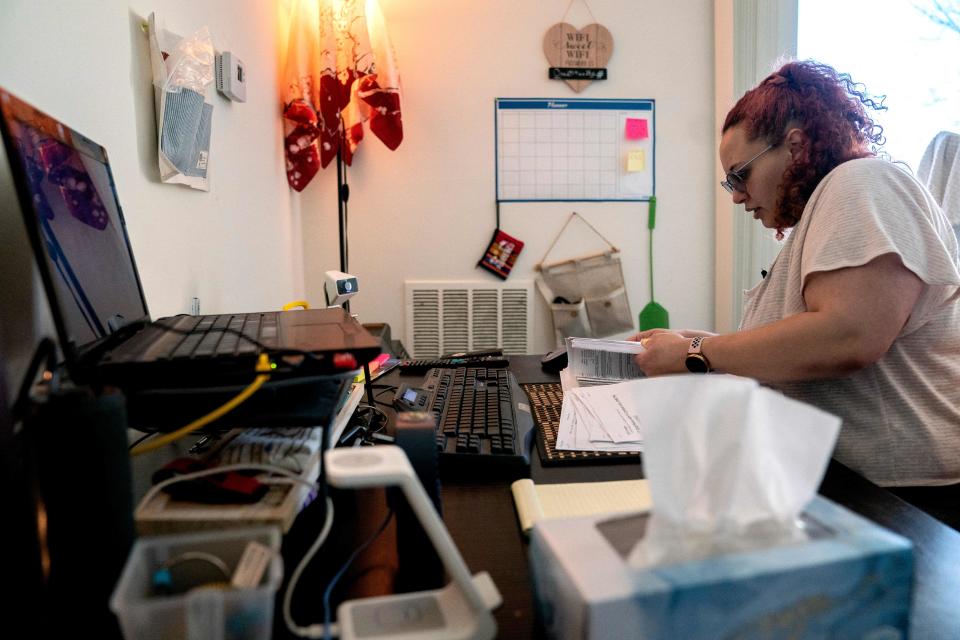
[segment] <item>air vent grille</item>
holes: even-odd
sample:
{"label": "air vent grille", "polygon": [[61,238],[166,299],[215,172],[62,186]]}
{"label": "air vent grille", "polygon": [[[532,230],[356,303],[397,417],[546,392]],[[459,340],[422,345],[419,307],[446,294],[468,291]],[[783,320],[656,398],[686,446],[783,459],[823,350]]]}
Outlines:
{"label": "air vent grille", "polygon": [[533,310],[533,282],[523,281],[498,284],[469,281],[412,281],[405,281],[406,326],[405,341],[414,358],[429,358],[453,352],[500,348],[506,354],[528,354],[532,339],[530,326]]}

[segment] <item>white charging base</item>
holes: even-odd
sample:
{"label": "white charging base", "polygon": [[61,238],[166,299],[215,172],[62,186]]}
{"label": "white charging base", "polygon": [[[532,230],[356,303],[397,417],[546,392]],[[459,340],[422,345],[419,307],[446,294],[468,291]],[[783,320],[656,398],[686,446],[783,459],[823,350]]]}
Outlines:
{"label": "white charging base", "polygon": [[[496,630],[490,618],[476,615],[464,599],[459,588],[452,583],[442,589],[348,601],[339,606],[337,616],[340,625],[340,636],[342,640],[450,640],[483,637],[492,637]],[[473,576],[473,583],[483,596],[490,610],[497,607],[503,602],[488,573],[482,572]]]}
{"label": "white charging base", "polygon": [[496,636],[497,626],[491,611],[502,604],[502,598],[488,573],[482,572],[471,576],[463,559],[416,476],[405,453],[398,446],[385,445],[359,449],[329,449],[324,456],[328,483],[342,489],[399,485],[425,532],[431,541],[453,582],[440,589],[347,601],[338,606],[337,615],[342,640],[490,640]]}

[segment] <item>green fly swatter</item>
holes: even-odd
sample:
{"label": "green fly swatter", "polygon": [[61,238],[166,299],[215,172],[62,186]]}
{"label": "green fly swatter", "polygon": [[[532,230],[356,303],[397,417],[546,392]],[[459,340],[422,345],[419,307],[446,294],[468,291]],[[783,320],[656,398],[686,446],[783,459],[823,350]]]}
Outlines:
{"label": "green fly swatter", "polygon": [[654,290],[654,279],[653,234],[655,226],[656,208],[656,196],[651,196],[649,203],[648,225],[649,235],[649,263],[650,301],[641,311],[639,315],[639,327],[641,331],[654,328],[669,328],[669,315],[667,310],[661,305],[655,301]]}

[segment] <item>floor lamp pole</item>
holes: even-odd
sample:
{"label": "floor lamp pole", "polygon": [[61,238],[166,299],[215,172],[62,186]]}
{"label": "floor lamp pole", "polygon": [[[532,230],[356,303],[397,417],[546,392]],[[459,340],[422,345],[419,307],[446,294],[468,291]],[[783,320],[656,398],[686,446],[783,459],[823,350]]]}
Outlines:
{"label": "floor lamp pole", "polygon": [[[349,186],[346,180],[346,168],[342,152],[342,146],[347,143],[343,137],[337,151],[337,180],[338,202],[338,225],[339,237],[340,271],[348,274],[348,226],[347,222],[349,191]],[[349,312],[349,301],[344,301],[343,308]]]}
{"label": "floor lamp pole", "polygon": [[348,273],[347,217],[347,205],[349,198],[349,186],[346,181],[346,170],[341,149],[337,150],[337,173],[338,207],[339,241],[340,261],[340,270],[345,273]]}
{"label": "floor lamp pole", "polygon": [[[346,165],[343,158],[342,147],[347,141],[343,137],[337,152],[338,213],[340,268],[341,272],[348,273],[348,244],[347,240],[348,230],[347,218],[348,211],[349,189],[346,179]],[[375,406],[369,364],[364,361],[363,366],[365,390],[367,395],[367,401],[370,406]],[[342,308],[349,313],[349,300],[343,302]]]}

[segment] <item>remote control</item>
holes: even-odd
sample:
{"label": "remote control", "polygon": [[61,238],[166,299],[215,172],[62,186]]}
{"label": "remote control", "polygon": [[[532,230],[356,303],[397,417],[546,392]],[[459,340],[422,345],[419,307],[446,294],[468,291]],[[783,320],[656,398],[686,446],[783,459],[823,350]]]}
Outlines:
{"label": "remote control", "polygon": [[398,367],[402,374],[411,374],[424,373],[432,368],[450,368],[474,366],[496,368],[509,366],[509,360],[502,356],[475,356],[473,357],[449,358],[414,360],[401,360]]}
{"label": "remote control", "polygon": [[503,353],[501,349],[487,349],[483,350],[469,351],[444,354],[438,358],[440,359],[463,358],[471,358],[485,356],[491,356],[502,357]]}

